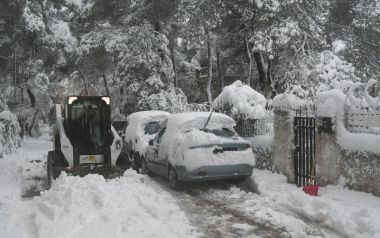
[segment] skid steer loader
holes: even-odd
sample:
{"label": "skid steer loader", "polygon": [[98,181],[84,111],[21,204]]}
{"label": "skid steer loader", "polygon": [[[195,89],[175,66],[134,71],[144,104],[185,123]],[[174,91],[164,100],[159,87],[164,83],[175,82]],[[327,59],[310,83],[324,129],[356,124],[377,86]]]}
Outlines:
{"label": "skid steer loader", "polygon": [[113,178],[121,175],[126,168],[124,164],[128,162],[125,158],[119,156],[122,145],[122,140],[111,124],[111,114],[110,97],[102,96],[68,96],[65,105],[55,104],[55,111],[56,120],[53,132],[53,140],[54,150],[48,152],[47,165],[47,187],[50,188],[52,181],[58,177],[63,170],[66,174],[84,176],[88,174],[98,174],[102,175],[106,178]]}

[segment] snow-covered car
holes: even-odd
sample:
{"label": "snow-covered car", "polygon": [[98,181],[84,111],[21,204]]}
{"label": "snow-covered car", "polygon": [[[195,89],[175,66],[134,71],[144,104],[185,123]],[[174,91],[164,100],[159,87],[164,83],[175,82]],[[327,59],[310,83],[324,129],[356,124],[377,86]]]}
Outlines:
{"label": "snow-covered car", "polygon": [[141,167],[141,159],[145,154],[149,141],[154,138],[161,128],[160,123],[169,117],[170,113],[162,111],[140,111],[132,114],[127,117],[128,125],[125,131],[125,137],[123,146],[122,151],[123,154],[127,155],[131,162],[133,169],[139,170]]}
{"label": "snow-covered car", "polygon": [[149,174],[154,173],[169,178],[170,186],[174,189],[178,189],[182,181],[199,181],[229,179],[243,180],[252,175],[253,168],[255,165],[255,157],[251,149],[250,143],[239,137],[234,130],[235,122],[232,118],[220,113],[212,113],[210,118],[210,113],[200,112],[194,112],[171,115],[168,119],[162,123],[162,128],[155,138],[149,142],[149,147],[146,152],[145,158],[142,161],[142,171]]}

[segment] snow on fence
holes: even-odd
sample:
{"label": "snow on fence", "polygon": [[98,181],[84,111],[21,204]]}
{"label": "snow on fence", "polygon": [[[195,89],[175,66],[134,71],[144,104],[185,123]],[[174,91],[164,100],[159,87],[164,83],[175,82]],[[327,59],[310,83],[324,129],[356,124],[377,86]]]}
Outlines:
{"label": "snow on fence", "polygon": [[375,134],[380,135],[380,108],[372,108],[368,107],[364,108],[356,107],[347,107],[345,110],[345,126],[347,130],[353,133],[360,133]]}

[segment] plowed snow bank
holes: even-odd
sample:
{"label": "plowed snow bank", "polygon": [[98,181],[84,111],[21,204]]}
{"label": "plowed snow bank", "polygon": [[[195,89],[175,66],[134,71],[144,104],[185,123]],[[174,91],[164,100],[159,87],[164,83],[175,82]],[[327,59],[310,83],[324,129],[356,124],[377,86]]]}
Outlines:
{"label": "plowed snow bank", "polygon": [[63,237],[92,237],[193,237],[197,235],[187,219],[170,194],[160,189],[154,189],[144,183],[144,177],[129,171],[124,176],[118,179],[106,180],[100,175],[90,175],[83,178],[68,176],[64,174],[57,179],[50,190],[43,193],[35,201],[37,209],[35,219],[35,223],[40,237]]}

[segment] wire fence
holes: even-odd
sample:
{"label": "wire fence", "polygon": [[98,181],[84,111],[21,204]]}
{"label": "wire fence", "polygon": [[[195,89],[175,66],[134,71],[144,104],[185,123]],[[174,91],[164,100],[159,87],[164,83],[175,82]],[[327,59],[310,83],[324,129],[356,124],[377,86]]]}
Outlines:
{"label": "wire fence", "polygon": [[236,119],[236,125],[235,129],[239,136],[244,137],[252,137],[262,135],[268,135],[273,133],[273,117],[271,111],[267,116],[261,119],[246,119],[243,117]]}
{"label": "wire fence", "polygon": [[353,133],[362,133],[373,134],[380,135],[380,108],[368,108],[350,107],[345,108],[345,126],[347,130]]}

